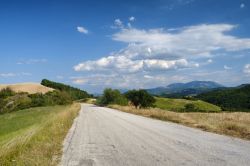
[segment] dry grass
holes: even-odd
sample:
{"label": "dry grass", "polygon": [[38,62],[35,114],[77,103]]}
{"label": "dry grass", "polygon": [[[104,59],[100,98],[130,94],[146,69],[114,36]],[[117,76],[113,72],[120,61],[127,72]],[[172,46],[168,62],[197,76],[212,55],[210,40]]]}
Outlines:
{"label": "dry grass", "polygon": [[37,83],[20,83],[18,84],[4,84],[0,85],[0,90],[5,88],[9,88],[13,90],[15,92],[26,92],[30,94],[39,93],[43,93],[43,94],[54,90],[51,88],[49,88]]}
{"label": "dry grass", "polygon": [[121,111],[152,118],[183,124],[190,127],[199,128],[206,131],[214,132],[219,134],[223,134],[250,140],[250,113],[242,112],[232,112],[210,113],[182,113],[174,112],[163,110],[157,108],[143,109],[136,109],[130,106],[126,106],[110,105],[109,107],[117,109]]}
{"label": "dry grass", "polygon": [[[74,104],[70,106],[65,106],[45,107],[40,110],[37,108],[32,109],[25,110],[17,111],[20,113],[13,114],[13,113],[2,115],[6,118],[2,120],[8,119],[13,122],[9,124],[13,126],[8,128],[6,131],[4,127],[0,130],[4,131],[0,140],[0,165],[7,165],[40,166],[47,166],[56,165],[60,162],[60,158],[62,154],[62,147],[63,141],[68,131],[72,124],[74,119],[77,115],[80,109],[80,104]],[[15,126],[14,120],[21,121],[24,117],[26,121],[32,121],[21,127]],[[39,117],[34,120],[29,117],[34,114]],[[5,133],[8,131],[10,133]],[[33,112],[35,111],[39,113]]]}

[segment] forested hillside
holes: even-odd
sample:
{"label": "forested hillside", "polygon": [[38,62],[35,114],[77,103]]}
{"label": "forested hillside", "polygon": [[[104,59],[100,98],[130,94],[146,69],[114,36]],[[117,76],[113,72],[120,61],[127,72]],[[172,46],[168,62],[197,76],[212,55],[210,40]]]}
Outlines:
{"label": "forested hillside", "polygon": [[77,88],[72,87],[68,85],[62,84],[64,83],[59,83],[55,82],[45,79],[43,79],[41,83],[42,85],[55,89],[66,92],[71,96],[73,100],[76,100],[90,97],[92,96],[85,91],[81,90]]}
{"label": "forested hillside", "polygon": [[248,111],[250,111],[250,84],[246,84],[238,87],[212,91],[198,95],[197,98],[214,104],[220,106],[226,110]]}

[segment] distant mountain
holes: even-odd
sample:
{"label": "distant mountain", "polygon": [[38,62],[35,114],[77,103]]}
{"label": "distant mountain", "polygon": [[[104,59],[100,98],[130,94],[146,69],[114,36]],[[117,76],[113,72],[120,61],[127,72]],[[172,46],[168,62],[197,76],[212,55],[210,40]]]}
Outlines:
{"label": "distant mountain", "polygon": [[220,106],[225,109],[228,110],[235,110],[244,111],[249,110],[250,112],[250,84],[243,84],[237,87],[236,87],[221,89],[216,90],[200,94],[197,96],[195,97],[197,98],[214,104]]}
{"label": "distant mountain", "polygon": [[196,95],[205,92],[215,89],[219,88],[223,88],[224,86],[215,82],[209,81],[191,81],[193,82],[183,83],[174,83],[169,85],[165,87],[160,87],[149,89],[145,89],[151,94],[156,95],[160,95],[170,97],[179,97],[191,95]]}

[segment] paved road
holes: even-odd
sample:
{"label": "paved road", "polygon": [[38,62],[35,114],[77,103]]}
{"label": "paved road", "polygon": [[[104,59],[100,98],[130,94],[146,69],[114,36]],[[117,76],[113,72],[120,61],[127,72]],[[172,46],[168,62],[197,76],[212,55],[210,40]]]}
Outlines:
{"label": "paved road", "polygon": [[206,132],[172,123],[164,122],[130,114],[117,111],[112,109],[99,107],[92,105],[82,104],[82,109],[79,116],[75,121],[64,143],[64,152],[62,160],[62,165],[67,166],[89,166],[93,165],[102,166],[162,166],[187,165],[193,166],[195,165],[210,166],[216,165],[221,166],[226,165],[239,166],[250,166],[250,141],[246,141],[242,140]]}

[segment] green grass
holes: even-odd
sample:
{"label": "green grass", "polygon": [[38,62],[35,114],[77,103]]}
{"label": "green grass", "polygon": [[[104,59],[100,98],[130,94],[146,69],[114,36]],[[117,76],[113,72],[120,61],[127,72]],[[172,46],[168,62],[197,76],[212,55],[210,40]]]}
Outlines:
{"label": "green grass", "polygon": [[215,105],[199,100],[196,101],[183,99],[178,99],[162,98],[156,97],[156,104],[155,102],[156,107],[160,108],[161,109],[178,112],[185,112],[185,105],[188,104],[193,104],[199,111],[200,112],[220,112],[221,110],[221,108]]}
{"label": "green grass", "polygon": [[27,109],[1,115],[0,116],[0,165],[57,165],[60,159],[62,148],[62,143],[68,131],[72,124],[73,120],[77,115],[80,108],[79,104],[72,104],[74,105],[62,106],[40,107]]}

